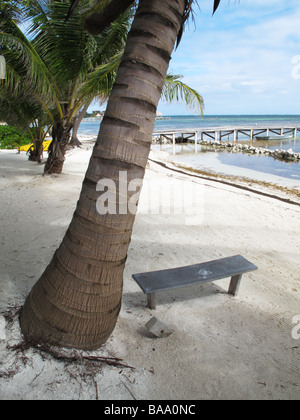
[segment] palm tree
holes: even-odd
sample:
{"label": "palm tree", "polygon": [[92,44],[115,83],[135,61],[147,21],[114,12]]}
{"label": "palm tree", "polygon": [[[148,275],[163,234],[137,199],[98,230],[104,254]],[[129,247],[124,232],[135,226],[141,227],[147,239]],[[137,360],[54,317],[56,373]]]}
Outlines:
{"label": "palm tree", "polygon": [[48,116],[39,102],[34,100],[34,98],[30,91],[25,89],[21,80],[16,80],[15,74],[8,71],[6,75],[6,82],[0,80],[0,119],[11,125],[19,128],[23,130],[27,130],[31,138],[33,145],[29,152],[29,159],[34,161],[41,162],[41,158],[43,153],[43,142],[51,127],[51,122]]}
{"label": "palm tree", "polygon": [[[0,119],[19,128],[27,130],[31,138],[34,145],[30,150],[29,155],[31,160],[41,161],[41,157],[43,150],[43,142],[51,126],[51,121],[40,101],[36,99],[34,90],[31,87],[30,83],[27,82],[26,73],[24,66],[18,64],[18,72],[12,70],[11,65],[17,65],[19,62],[19,54],[13,55],[8,51],[4,45],[1,45],[0,52],[5,54],[7,63],[5,79],[0,81]],[[0,4],[0,30],[5,35],[6,32],[12,32],[12,37],[19,31],[17,25],[22,19],[23,11],[20,7],[19,2],[11,1]],[[29,46],[29,43],[23,45]]]}
{"label": "palm tree", "polygon": [[53,141],[50,148],[48,161],[45,166],[45,173],[61,173],[63,167],[66,148],[69,141],[74,122],[80,112],[95,96],[100,95],[108,96],[111,89],[120,57],[124,47],[131,19],[131,11],[123,14],[100,35],[94,36],[85,31],[82,11],[91,1],[84,0],[67,23],[66,16],[70,6],[70,0],[47,0],[43,1],[29,0],[24,0],[23,16],[30,20],[28,40],[15,21],[7,14],[6,21],[0,24],[0,43],[5,46],[2,53],[5,57],[9,68],[22,78],[27,88],[29,86],[34,98],[42,104],[53,125]]}
{"label": "palm tree", "polygon": [[[8,47],[4,52],[10,67],[24,79],[26,90],[31,90],[32,97],[41,102],[51,121],[53,140],[50,147],[48,160],[45,166],[45,174],[61,173],[64,162],[66,149],[72,132],[72,145],[79,144],[76,135],[80,121],[92,100],[98,95],[104,100],[108,98],[116,75],[116,71],[120,63],[134,7],[123,13],[99,35],[93,36],[83,30],[84,21],[82,14],[89,2],[83,0],[81,7],[66,24],[66,15],[70,5],[69,1],[61,1],[55,0],[40,2],[33,0],[23,0],[26,6],[22,11],[31,21],[29,32],[31,42],[27,40],[14,21],[8,19],[5,25],[0,25],[2,32],[0,36]],[[202,111],[203,101],[201,96],[178,79],[171,75],[166,80],[164,91],[164,97],[171,102],[176,98],[184,99],[189,105],[196,103]],[[32,78],[33,86],[28,86]]]}
{"label": "palm tree", "polygon": [[[174,45],[181,36],[184,23],[190,14],[192,1],[186,0],[140,0],[115,83],[92,155],[75,213],[63,241],[43,275],[33,288],[25,303],[21,317],[21,327],[26,339],[84,349],[95,349],[105,342],[114,329],[121,306],[123,278],[123,273],[135,217],[134,212],[123,212],[119,211],[115,214],[100,214],[96,211],[102,179],[116,180],[116,190],[118,198],[125,185],[118,185],[120,172],[126,172],[127,183],[137,179],[143,179],[148,158],[158,102],[160,98]],[[133,3],[129,0],[112,0],[106,3],[101,16],[105,15],[104,24],[116,17],[117,6]],[[134,193],[129,192],[127,199],[119,198],[117,204],[123,207],[131,200]],[[97,21],[97,15],[86,22]],[[101,30],[100,18],[97,27]]]}
{"label": "palm tree", "polygon": [[[36,82],[29,83],[28,73],[25,67],[21,62],[27,56],[21,52],[30,51],[30,44],[18,28],[24,17],[24,10],[20,6],[21,2],[13,1],[3,1],[0,6],[0,30],[3,38],[9,37],[15,41],[14,44],[16,51],[13,55],[4,42],[0,46],[1,54],[4,54],[6,59],[6,74],[5,79],[0,81],[0,118],[9,124],[28,131],[32,141],[33,145],[29,152],[29,159],[40,162],[43,149],[43,143],[52,123],[41,102],[36,97],[34,86]],[[36,66],[32,65],[32,71],[36,70]],[[40,78],[44,81],[43,74]],[[14,66],[15,71],[11,70]]]}

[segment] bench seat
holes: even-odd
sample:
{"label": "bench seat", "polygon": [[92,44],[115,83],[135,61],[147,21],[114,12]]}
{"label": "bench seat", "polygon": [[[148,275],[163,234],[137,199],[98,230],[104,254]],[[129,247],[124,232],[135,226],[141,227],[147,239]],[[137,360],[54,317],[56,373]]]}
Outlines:
{"label": "bench seat", "polygon": [[228,293],[234,296],[237,294],[241,280],[243,274],[257,269],[257,267],[240,255],[229,257],[198,264],[171,269],[135,274],[132,276],[142,290],[147,295],[148,305],[151,309],[156,309],[155,296],[157,292],[204,283],[231,277],[231,280]]}

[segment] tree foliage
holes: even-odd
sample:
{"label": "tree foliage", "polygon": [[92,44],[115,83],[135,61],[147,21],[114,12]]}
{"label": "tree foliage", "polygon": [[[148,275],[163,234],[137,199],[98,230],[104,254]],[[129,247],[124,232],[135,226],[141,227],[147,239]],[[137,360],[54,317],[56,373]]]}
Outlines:
{"label": "tree foliage", "polygon": [[[127,37],[136,8],[136,2],[132,0],[104,0],[100,1],[82,0],[78,1],[64,0],[21,0],[22,8],[18,7],[18,2],[4,2],[0,11],[2,18],[0,25],[0,51],[5,57],[7,65],[7,77],[5,83],[0,85],[0,106],[3,112],[23,125],[26,120],[29,125],[38,119],[43,119],[43,124],[53,125],[53,146],[50,150],[50,162],[46,169],[50,171],[56,159],[61,162],[60,169],[62,169],[64,155],[74,123],[80,113],[96,96],[105,100],[109,97],[123,53]],[[185,101],[188,106],[203,108],[203,101],[200,94],[182,82],[179,76],[169,75],[163,91],[163,98],[168,101]],[[106,18],[102,26],[97,22],[98,31],[88,31],[84,28],[89,28],[90,16],[96,21],[101,16]],[[23,33],[18,24],[20,18],[28,24],[27,34]],[[186,20],[191,11],[192,2],[187,0],[186,11],[182,20]],[[27,103],[27,110],[22,106]],[[21,106],[13,106],[13,102]],[[57,148],[54,143],[58,143]],[[10,100],[5,99],[9,96]]]}
{"label": "tree foliage", "polygon": [[0,148],[3,149],[14,149],[19,147],[20,146],[25,145],[31,142],[31,138],[29,134],[30,133],[25,134],[22,130],[12,126],[4,125],[0,125]]}
{"label": "tree foliage", "polygon": [[[108,97],[114,80],[116,69],[115,55],[120,53],[124,47],[130,25],[131,17],[130,11],[123,14],[99,36],[93,36],[84,29],[84,18],[82,12],[91,2],[84,0],[70,19],[66,23],[66,18],[70,5],[70,1],[64,0],[24,0],[22,10],[23,21],[27,21],[28,27],[26,36],[18,25],[9,7],[3,7],[2,20],[0,24],[0,37],[1,53],[5,58],[7,66],[7,77],[0,87],[0,97],[5,97],[9,92],[10,102],[20,95],[20,85],[24,91],[21,95],[24,99],[28,98],[28,110],[34,106],[38,112],[41,107],[46,114],[57,135],[54,140],[58,142],[62,141],[62,147],[67,145],[74,121],[82,108],[96,96]],[[7,101],[2,101],[2,113],[12,110],[15,115],[22,113],[19,109],[15,113]],[[18,107],[18,100],[14,106]],[[34,121],[38,115],[34,114]]]}

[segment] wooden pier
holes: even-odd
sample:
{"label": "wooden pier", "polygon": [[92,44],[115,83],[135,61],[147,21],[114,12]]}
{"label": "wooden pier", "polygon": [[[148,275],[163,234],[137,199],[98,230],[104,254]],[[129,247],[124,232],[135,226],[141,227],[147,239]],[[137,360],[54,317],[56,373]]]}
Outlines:
{"label": "wooden pier", "polygon": [[222,127],[202,128],[187,130],[182,130],[178,129],[173,131],[156,131],[153,133],[153,137],[159,137],[158,143],[162,143],[164,138],[173,145],[173,151],[175,154],[175,149],[176,143],[183,143],[185,142],[194,143],[195,147],[195,153],[197,153],[197,148],[198,144],[205,140],[210,140],[221,143],[224,138],[226,137],[228,141],[232,141],[235,143],[239,140],[239,136],[243,135],[249,138],[253,144],[256,136],[264,136],[269,137],[271,133],[273,135],[275,140],[277,135],[279,141],[284,135],[296,138],[299,131],[300,133],[300,126],[294,127],[287,126],[277,127],[276,126],[268,127],[253,126],[251,127]]}

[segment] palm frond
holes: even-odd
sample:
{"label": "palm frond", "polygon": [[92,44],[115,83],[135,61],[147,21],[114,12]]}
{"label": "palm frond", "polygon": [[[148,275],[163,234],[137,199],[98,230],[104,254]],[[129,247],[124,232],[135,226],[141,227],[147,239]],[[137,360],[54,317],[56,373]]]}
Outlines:
{"label": "palm frond", "polygon": [[66,21],[68,21],[71,17],[78,6],[80,2],[80,0],[73,0],[71,5],[69,9],[66,17]]}
{"label": "palm frond", "polygon": [[162,93],[162,100],[170,103],[175,102],[183,102],[191,109],[199,111],[200,110],[201,115],[203,115],[204,105],[204,101],[202,95],[194,89],[187,85],[181,80],[183,76],[177,75],[168,74],[166,78]]}
{"label": "palm frond", "polygon": [[110,26],[103,31],[101,35],[96,36],[92,37],[97,40],[97,50],[93,57],[93,64],[96,65],[103,64],[109,60],[113,56],[125,48],[127,38],[130,27],[131,20],[133,16],[132,11],[129,9],[128,11],[120,15]]}
{"label": "palm frond", "polygon": [[88,34],[83,31],[83,20],[79,17],[78,13],[69,21],[65,24],[65,19],[69,6],[69,2],[55,1],[48,2],[47,12],[43,7],[34,6],[30,5],[30,13],[34,15],[29,31],[32,42],[35,48],[51,72],[55,77],[57,84],[61,85],[77,77],[81,70],[83,60],[87,56],[84,54],[86,46]]}
{"label": "palm frond", "polygon": [[16,126],[22,129],[27,129],[34,121],[39,120],[44,126],[51,123],[44,110],[40,102],[31,94],[29,90],[24,89],[24,85],[21,79],[11,74],[13,72],[8,72],[8,76],[15,81],[8,84],[4,81],[0,82],[0,120],[5,121],[9,124]]}
{"label": "palm frond", "polygon": [[88,101],[98,96],[108,99],[116,77],[116,73],[121,61],[123,54],[123,50],[109,60],[109,62],[105,64],[99,66],[92,72],[88,75],[86,80],[79,89],[76,104],[72,111],[71,118],[75,116],[79,109]]}
{"label": "palm frond", "polygon": [[218,8],[220,4],[221,0],[214,0],[213,15],[215,13]]}
{"label": "palm frond", "polygon": [[[5,47],[1,49],[1,53],[5,58],[8,68],[13,69],[19,77],[22,77],[26,86],[42,96],[46,96],[50,100],[54,100],[56,95],[55,86],[47,69],[40,57],[27,41],[28,40],[21,39],[13,35],[1,32],[0,35],[0,44],[4,45]],[[9,84],[9,78],[7,82]]]}
{"label": "palm frond", "polygon": [[7,19],[12,19],[16,21],[16,22],[20,22],[23,16],[23,10],[20,4],[20,1],[10,0],[2,0],[0,4],[0,22],[2,22],[6,20]]}
{"label": "palm frond", "polygon": [[197,0],[185,0],[185,8],[184,13],[182,19],[182,23],[177,37],[176,46],[177,49],[181,41],[185,27],[186,23],[190,17],[191,15],[193,19],[193,6],[196,2],[197,5]]}
{"label": "palm frond", "polygon": [[101,33],[113,22],[130,7],[134,4],[136,0],[98,0],[98,1],[93,9],[89,10],[89,17],[86,18],[85,25],[86,29],[92,34],[96,35]]}

